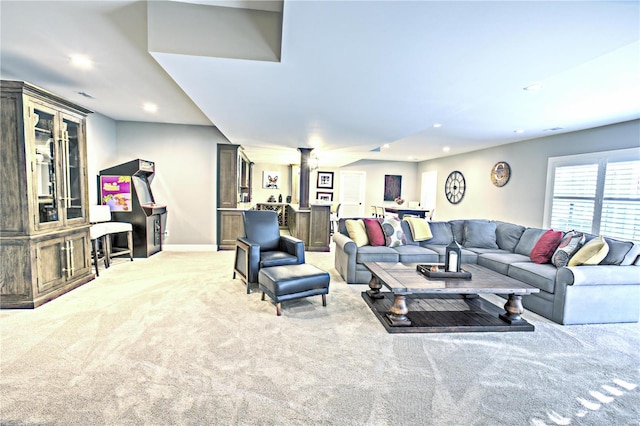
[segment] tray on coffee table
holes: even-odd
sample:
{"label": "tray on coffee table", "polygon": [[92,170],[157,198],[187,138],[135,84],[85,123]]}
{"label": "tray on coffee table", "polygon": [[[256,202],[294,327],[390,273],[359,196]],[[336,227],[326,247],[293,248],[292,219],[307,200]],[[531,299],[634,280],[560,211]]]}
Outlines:
{"label": "tray on coffee table", "polygon": [[418,264],[416,268],[418,272],[429,278],[449,278],[472,279],[472,273],[463,269],[458,272],[446,271],[444,265],[440,264]]}

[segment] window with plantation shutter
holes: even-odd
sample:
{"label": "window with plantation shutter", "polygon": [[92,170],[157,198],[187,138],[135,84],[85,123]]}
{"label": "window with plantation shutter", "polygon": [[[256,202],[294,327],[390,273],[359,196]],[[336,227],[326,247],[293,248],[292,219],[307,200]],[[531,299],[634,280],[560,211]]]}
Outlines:
{"label": "window with plantation shutter", "polygon": [[612,162],[607,164],[600,222],[600,230],[601,234],[627,238],[636,241],[640,241],[640,161]]}
{"label": "window with plantation shutter", "polygon": [[561,230],[574,230],[631,241],[640,242],[640,150],[632,149],[603,153],[552,158],[549,161],[546,205],[545,210],[545,226]]}

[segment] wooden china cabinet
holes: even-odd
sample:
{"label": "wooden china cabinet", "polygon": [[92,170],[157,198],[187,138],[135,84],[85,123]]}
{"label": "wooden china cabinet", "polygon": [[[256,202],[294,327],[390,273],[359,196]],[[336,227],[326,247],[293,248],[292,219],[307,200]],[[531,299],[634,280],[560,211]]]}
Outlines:
{"label": "wooden china cabinet", "polygon": [[0,212],[0,308],[35,308],[93,279],[91,264],[88,212],[86,143],[86,116],[91,111],[26,82],[1,80]]}
{"label": "wooden china cabinet", "polygon": [[244,229],[242,221],[242,211],[250,207],[252,194],[252,170],[253,164],[244,153],[241,145],[225,144],[217,144],[217,170],[218,174],[217,209],[217,242],[219,250],[235,250],[237,237],[244,235]]}

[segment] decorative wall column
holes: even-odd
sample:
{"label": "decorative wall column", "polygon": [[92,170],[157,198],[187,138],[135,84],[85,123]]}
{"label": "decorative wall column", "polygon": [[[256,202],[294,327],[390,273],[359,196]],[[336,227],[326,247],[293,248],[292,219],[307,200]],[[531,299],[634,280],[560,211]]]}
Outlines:
{"label": "decorative wall column", "polygon": [[309,207],[310,181],[309,183],[310,175],[310,171],[309,160],[310,154],[313,148],[297,148],[301,152],[300,171],[300,186],[299,207],[302,209],[308,209]]}

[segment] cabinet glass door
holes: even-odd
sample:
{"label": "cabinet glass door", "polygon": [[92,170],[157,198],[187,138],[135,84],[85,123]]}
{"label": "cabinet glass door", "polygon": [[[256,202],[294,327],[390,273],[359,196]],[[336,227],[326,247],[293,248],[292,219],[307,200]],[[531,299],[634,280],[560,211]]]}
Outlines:
{"label": "cabinet glass door", "polygon": [[65,197],[66,219],[83,218],[82,208],[83,204],[82,195],[82,178],[80,142],[80,124],[67,118],[63,118],[62,127],[62,136],[65,161],[65,179],[64,183],[65,189]]}
{"label": "cabinet glass door", "polygon": [[32,117],[35,146],[35,158],[36,188],[37,194],[39,223],[55,222],[59,221],[60,207],[58,201],[58,189],[56,183],[58,171],[57,167],[58,153],[54,127],[55,117],[54,113],[34,107]]}

